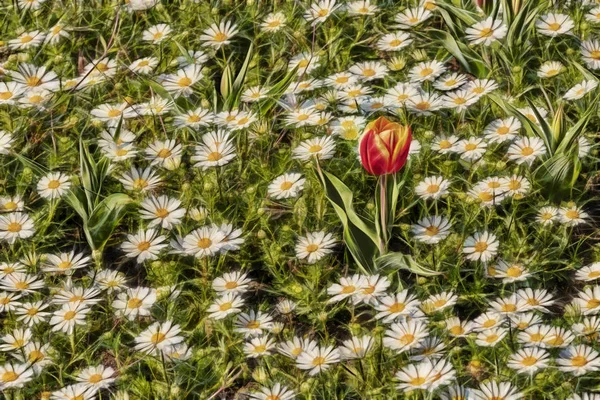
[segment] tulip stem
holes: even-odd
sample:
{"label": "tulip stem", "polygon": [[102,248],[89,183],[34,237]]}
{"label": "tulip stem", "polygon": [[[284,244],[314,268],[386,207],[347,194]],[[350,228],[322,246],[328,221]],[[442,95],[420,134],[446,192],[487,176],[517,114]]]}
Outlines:
{"label": "tulip stem", "polygon": [[380,202],[379,212],[380,214],[380,225],[381,229],[380,246],[380,251],[381,255],[386,254],[387,238],[387,175],[381,175],[379,178]]}

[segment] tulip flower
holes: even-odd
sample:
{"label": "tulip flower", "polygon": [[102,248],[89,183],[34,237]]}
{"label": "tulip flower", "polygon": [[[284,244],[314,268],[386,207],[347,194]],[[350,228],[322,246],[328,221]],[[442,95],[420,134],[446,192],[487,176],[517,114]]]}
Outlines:
{"label": "tulip flower", "polygon": [[390,121],[383,116],[367,125],[361,138],[359,147],[361,162],[366,171],[370,174],[378,176],[396,173],[405,165],[409,152],[412,136],[410,127],[401,125]]}

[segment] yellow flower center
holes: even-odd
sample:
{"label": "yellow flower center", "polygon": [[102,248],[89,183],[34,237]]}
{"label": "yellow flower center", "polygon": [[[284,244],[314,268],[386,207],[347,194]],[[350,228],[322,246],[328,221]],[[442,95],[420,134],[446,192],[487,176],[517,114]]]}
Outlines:
{"label": "yellow flower center", "polygon": [[280,190],[289,190],[293,185],[293,183],[289,181],[283,181],[280,186]]}
{"label": "yellow flower center", "polygon": [[553,23],[548,24],[548,29],[552,31],[557,31],[561,28],[561,24],[555,22]]}
{"label": "yellow flower center", "polygon": [[355,286],[351,285],[347,285],[349,286],[343,286],[342,290],[341,291],[342,294],[349,294],[354,293],[356,289]]}
{"label": "yellow flower center", "polygon": [[21,231],[22,230],[22,226],[20,223],[14,222],[12,222],[7,225],[7,231],[12,233],[16,233]]}
{"label": "yellow flower center", "polygon": [[128,300],[127,304],[127,308],[131,309],[135,309],[140,308],[143,303],[143,302],[141,299],[137,298],[132,298]]}
{"label": "yellow flower center", "polygon": [[258,329],[260,326],[260,322],[259,322],[255,320],[251,320],[253,321],[249,321],[246,326],[249,329]]}
{"label": "yellow flower center", "polygon": [[476,243],[475,242],[474,248],[475,252],[481,253],[488,249],[488,245],[486,242],[480,241]]}
{"label": "yellow flower center", "polygon": [[581,355],[577,355],[571,359],[571,365],[577,367],[581,367],[585,366],[588,362],[587,358],[586,357]]}
{"label": "yellow flower center", "polygon": [[326,360],[324,357],[320,356],[316,357],[312,360],[312,365],[317,367],[322,365],[324,364]]}
{"label": "yellow flower center", "polygon": [[33,39],[33,37],[29,35],[25,35],[20,38],[21,43],[24,44],[31,42]]}
{"label": "yellow flower center", "polygon": [[7,100],[13,97],[13,93],[9,91],[5,92],[0,92],[0,100]]}
{"label": "yellow flower center", "polygon": [[395,47],[400,46],[403,42],[403,41],[398,39],[394,39],[390,41],[389,44],[390,47]]}
{"label": "yellow flower center", "polygon": [[141,252],[148,250],[151,246],[150,242],[146,241],[141,241],[141,242],[137,244],[137,249]]}
{"label": "yellow flower center", "polygon": [[18,379],[19,375],[12,371],[7,371],[2,374],[1,379],[2,382],[12,382]]}
{"label": "yellow flower center", "polygon": [[91,384],[95,384],[101,381],[102,381],[102,375],[100,374],[94,374],[90,376],[89,379],[88,379]]}
{"label": "yellow flower center", "polygon": [[440,230],[437,226],[431,225],[425,228],[425,233],[426,235],[431,237],[437,235],[440,231]]}
{"label": "yellow flower center", "polygon": [[115,118],[121,116],[122,113],[121,110],[117,109],[111,109],[107,112],[107,116],[110,118]]}
{"label": "yellow flower center", "polygon": [[224,302],[226,303],[222,303],[219,307],[219,310],[222,311],[226,311],[232,308],[232,303],[230,302]]}
{"label": "yellow flower center", "polygon": [[415,377],[411,379],[410,384],[413,386],[418,386],[422,385],[426,382],[426,378],[424,377]]}
{"label": "yellow flower center", "polygon": [[215,34],[213,40],[217,42],[224,42],[228,38],[226,34],[222,32],[217,32],[219,33]]}
{"label": "yellow flower center", "polygon": [[220,152],[216,151],[209,153],[206,160],[208,161],[214,162],[217,161],[224,157],[223,156]]}
{"label": "yellow flower center", "polygon": [[317,153],[319,152],[324,148],[320,145],[316,144],[311,146],[310,147],[308,150],[310,153]]}
{"label": "yellow flower center", "polygon": [[41,79],[36,76],[30,76],[26,78],[26,82],[27,86],[33,87],[38,86],[41,84]]}
{"label": "yellow flower center", "polygon": [[182,77],[177,81],[177,85],[180,87],[187,87],[191,85],[193,80],[188,77]]}
{"label": "yellow flower center", "polygon": [[576,210],[571,210],[573,209],[569,210],[565,213],[565,216],[570,219],[575,219],[579,218],[580,215],[578,211]]}
{"label": "yellow flower center", "polygon": [[405,310],[406,306],[404,303],[400,303],[396,302],[395,303],[391,305],[388,309],[389,312],[392,313],[399,313]]}
{"label": "yellow flower center", "polygon": [[486,38],[491,37],[494,31],[490,28],[484,28],[479,32],[479,36],[482,38]]}
{"label": "yellow flower center", "polygon": [[362,72],[363,76],[370,77],[375,76],[376,72],[374,69],[370,68],[365,68]]}
{"label": "yellow flower center", "polygon": [[69,321],[75,318],[76,316],[76,312],[74,311],[69,311],[65,313],[63,318],[65,321]]}
{"label": "yellow flower center", "polygon": [[166,335],[160,332],[157,332],[153,334],[150,339],[150,342],[156,345],[162,342],[166,339]]}
{"label": "yellow flower center", "polygon": [[413,334],[407,333],[398,339],[399,341],[402,345],[406,345],[410,344],[415,340],[415,336]]}
{"label": "yellow flower center", "polygon": [[522,269],[518,266],[515,265],[508,268],[506,272],[506,275],[512,278],[516,278],[522,275]]}
{"label": "yellow flower center", "polygon": [[226,289],[231,290],[237,288],[239,286],[237,282],[235,281],[228,281],[227,283],[226,281],[225,287]]}
{"label": "yellow flower center", "polygon": [[198,240],[197,245],[199,248],[204,249],[209,249],[212,244],[212,240],[208,238],[202,238]]}
{"label": "yellow flower center", "polygon": [[419,75],[422,77],[424,77],[428,76],[434,72],[432,68],[429,67],[425,67],[419,71]]}
{"label": "yellow flower center", "polygon": [[529,146],[525,146],[521,151],[521,154],[524,156],[528,156],[534,153],[534,149],[533,148]]}
{"label": "yellow flower center", "polygon": [[477,145],[473,143],[469,143],[465,145],[465,151],[472,151],[476,149],[477,149]]}

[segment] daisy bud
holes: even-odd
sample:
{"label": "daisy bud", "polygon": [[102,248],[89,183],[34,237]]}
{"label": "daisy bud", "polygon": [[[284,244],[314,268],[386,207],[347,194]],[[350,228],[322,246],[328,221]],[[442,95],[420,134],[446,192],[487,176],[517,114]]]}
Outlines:
{"label": "daisy bud", "polygon": [[192,208],[189,210],[189,214],[191,218],[198,222],[204,220],[208,215],[208,214],[207,210],[203,207],[194,207],[196,208]]}
{"label": "daisy bud", "polygon": [[403,167],[407,159],[410,147],[412,137],[411,128],[390,121],[383,116],[368,124],[360,140],[359,149],[362,165],[369,174],[377,176],[396,173]]}
{"label": "daisy bud", "polygon": [[310,378],[306,380],[300,385],[300,392],[303,393],[307,393],[312,392],[312,387],[314,383],[315,379],[314,378]]}
{"label": "daisy bud", "polygon": [[264,239],[266,236],[266,232],[263,230],[259,230],[256,235],[258,239]]}
{"label": "daisy bud", "polygon": [[206,109],[210,109],[211,107],[211,105],[209,101],[205,99],[202,99],[200,104],[201,104],[202,107]]}
{"label": "daisy bud", "polygon": [[268,379],[268,375],[266,372],[264,368],[259,366],[252,372],[252,378],[256,381],[260,383],[266,383]]}

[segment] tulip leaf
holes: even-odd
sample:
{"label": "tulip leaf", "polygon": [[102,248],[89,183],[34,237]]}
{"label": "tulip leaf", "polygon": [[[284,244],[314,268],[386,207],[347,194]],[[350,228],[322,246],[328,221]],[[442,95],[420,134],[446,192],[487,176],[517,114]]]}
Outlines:
{"label": "tulip leaf", "polygon": [[376,258],[375,263],[378,269],[405,270],[421,276],[432,276],[441,275],[441,273],[424,267],[417,263],[411,255],[395,252],[391,252]]}
{"label": "tulip leaf", "polygon": [[353,204],[353,195],[351,190],[339,179],[333,175],[324,171],[318,170],[325,189],[326,195],[341,221],[344,228],[344,239],[349,250],[355,260],[361,269],[365,272],[373,271],[373,261],[379,253],[379,238],[376,231],[374,221],[368,221],[361,217],[354,211]]}

